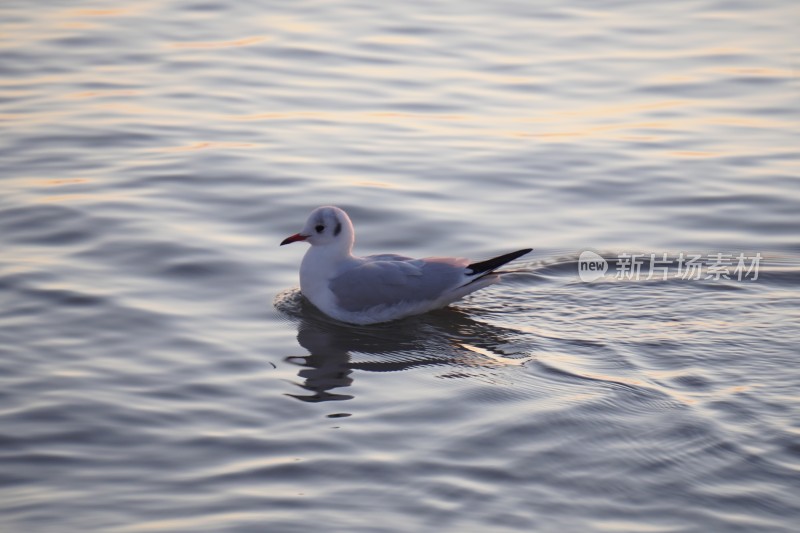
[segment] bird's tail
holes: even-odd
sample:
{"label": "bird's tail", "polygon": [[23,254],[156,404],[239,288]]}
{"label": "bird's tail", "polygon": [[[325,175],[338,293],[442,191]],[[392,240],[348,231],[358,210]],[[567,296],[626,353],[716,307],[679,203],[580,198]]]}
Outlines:
{"label": "bird's tail", "polygon": [[476,276],[476,280],[486,275],[490,274],[498,268],[532,251],[532,248],[527,248],[499,256],[483,261],[470,264],[466,268],[470,270],[467,275],[472,276]]}

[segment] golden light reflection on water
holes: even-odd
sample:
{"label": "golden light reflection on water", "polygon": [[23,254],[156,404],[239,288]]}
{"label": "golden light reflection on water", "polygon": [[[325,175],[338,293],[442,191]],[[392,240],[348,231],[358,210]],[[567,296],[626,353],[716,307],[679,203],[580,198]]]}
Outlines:
{"label": "golden light reflection on water", "polygon": [[[673,99],[629,104],[591,105],[576,109],[555,109],[518,115],[489,113],[483,115],[424,112],[404,112],[378,109],[366,111],[298,110],[274,111],[242,115],[229,115],[153,104],[144,90],[111,88],[64,93],[61,98],[73,100],[116,98],[122,101],[98,103],[96,110],[106,114],[107,118],[94,118],[94,124],[114,123],[117,119],[113,114],[149,116],[156,124],[173,123],[177,120],[196,121],[200,119],[212,121],[318,121],[304,128],[332,127],[340,128],[346,125],[369,124],[405,124],[430,135],[445,136],[474,137],[475,142],[489,138],[529,138],[552,142],[571,142],[586,138],[602,138],[627,142],[655,143],[663,140],[671,132],[701,131],[712,126],[724,125],[748,128],[786,129],[796,127],[792,121],[782,119],[724,115],[699,117],[691,111],[694,106],[708,106],[692,99]],[[69,115],[69,108],[46,112],[6,113],[0,119],[16,125],[54,121]],[[168,45],[174,48],[220,48],[252,45],[265,41],[267,37],[250,37],[231,41],[176,43]],[[663,155],[676,158],[709,158],[725,156],[731,152],[720,150],[689,150],[664,151]],[[196,143],[189,146],[166,148],[171,151],[185,151],[212,148],[240,148],[253,146],[246,143]],[[680,115],[667,120],[651,121],[636,120],[651,112],[663,110],[680,110]],[[789,73],[774,69],[729,68],[724,71],[774,76]],[[38,78],[42,84],[67,84],[73,82],[74,74]],[[129,83],[109,71],[108,76],[95,77],[95,83]],[[0,86],[13,86],[19,82],[2,80]],[[33,89],[19,89],[26,94]]]}
{"label": "golden light reflection on water", "polygon": [[679,100],[666,100],[653,102],[632,104],[608,104],[597,106],[584,108],[577,110],[569,110],[556,112],[560,116],[577,116],[585,118],[591,117],[595,118],[634,115],[639,115],[641,112],[685,107],[691,105],[691,101],[687,99]]}
{"label": "golden light reflection on water", "polygon": [[532,359],[532,357],[515,358],[503,357],[489,350],[481,348],[480,347],[465,343],[461,343],[457,345],[467,350],[478,354],[489,359],[494,363],[504,366],[521,366]]}
{"label": "golden light reflection on water", "polygon": [[169,48],[180,49],[211,49],[218,48],[241,47],[250,46],[262,43],[268,41],[270,38],[266,36],[256,36],[227,41],[190,42],[176,43],[172,43],[168,45]]}
{"label": "golden light reflection on water", "polygon": [[49,194],[45,196],[34,196],[31,201],[37,203],[56,203],[72,201],[94,201],[107,200],[109,195],[94,194],[84,193],[85,189],[79,187],[92,182],[87,178],[53,178],[31,177],[21,177],[0,181],[0,192],[4,189],[9,192],[32,191],[42,189],[53,193],[57,188],[61,194]]}
{"label": "golden light reflection on water", "polygon": [[395,189],[399,187],[395,184],[390,183],[364,180],[351,180],[348,178],[344,178],[355,186],[380,188]]}
{"label": "golden light reflection on water", "polygon": [[[268,523],[272,516],[266,511],[246,511],[217,512],[211,515],[205,514],[196,517],[167,519],[157,519],[141,521],[133,524],[114,527],[115,533],[139,533],[171,531],[197,531],[210,528],[215,522],[219,527],[215,526],[211,529],[222,531],[234,524],[244,523],[263,524]],[[261,487],[253,494],[248,494],[247,487],[237,489],[236,493],[245,497],[257,497],[264,498],[265,490]],[[305,496],[304,492],[297,494],[275,491],[283,498],[288,499],[295,497],[300,501]]]}
{"label": "golden light reflection on water", "polygon": [[691,151],[673,151],[668,153],[669,156],[679,158],[708,158],[719,157],[727,154],[722,153],[713,152]]}
{"label": "golden light reflection on water", "polygon": [[97,90],[87,91],[65,94],[63,98],[76,100],[97,98],[114,97],[134,97],[142,95],[144,93],[138,90],[122,89],[104,89],[102,90]]}
{"label": "golden light reflection on water", "polygon": [[793,78],[795,78],[799,72],[783,69],[770,68],[762,67],[712,67],[708,71],[721,73],[757,77]]}
{"label": "golden light reflection on water", "polygon": [[422,38],[418,36],[389,34],[381,34],[365,37],[360,41],[366,44],[399,45],[400,46],[423,46],[433,44],[430,40]]}
{"label": "golden light reflection on water", "polygon": [[70,193],[72,194],[54,195],[41,197],[36,199],[35,202],[44,204],[51,203],[83,202],[98,203],[105,201],[111,201],[117,199],[121,199],[129,195],[115,194],[98,194]]}
{"label": "golden light reflection on water", "polygon": [[131,14],[131,10],[119,8],[117,9],[77,9],[64,12],[61,16],[67,18],[98,17],[117,17]]}
{"label": "golden light reflection on water", "polygon": [[[147,89],[113,88],[122,85],[138,85],[142,81],[111,65],[99,65],[91,71],[91,82],[110,87],[68,92],[54,96],[69,100],[117,99],[81,109],[96,114],[86,125],[101,126],[116,123],[118,114],[146,116],[150,125],[203,121],[306,121],[296,136],[322,128],[342,130],[358,124],[402,125],[431,136],[461,138],[462,146],[488,145],[491,138],[575,144],[586,138],[652,144],[693,133],[699,135],[715,126],[781,129],[797,128],[794,121],[748,116],[713,116],[714,104],[705,99],[667,98],[620,103],[619,98],[600,105],[589,103],[573,108],[554,106],[552,97],[537,90],[537,85],[546,86],[550,80],[545,76],[523,75],[512,71],[445,67],[430,64],[386,65],[367,62],[347,67],[348,79],[390,83],[400,77],[421,77],[478,84],[478,91],[485,91],[487,101],[492,101],[492,90],[511,91],[511,97],[526,95],[520,114],[509,110],[464,113],[408,112],[379,108],[363,111],[301,109],[260,112],[244,115],[230,115],[157,103]],[[547,64],[570,62],[581,64],[602,60],[649,61],[709,58],[707,65],[690,71],[651,71],[643,83],[669,84],[700,83],[703,79],[734,76],[789,79],[797,78],[795,70],[748,64],[720,66],[720,58],[752,55],[746,46],[702,46],[690,48],[558,51],[547,57]],[[335,23],[285,15],[267,15],[260,24],[268,33],[217,40],[158,43],[176,54],[194,50],[212,50],[253,46],[275,41],[316,51],[319,39],[328,40],[338,30]],[[42,14],[36,25],[12,24],[6,41],[21,47],[48,38],[52,27],[68,25],[75,30],[85,30],[103,23],[97,20],[134,16],[159,7],[158,3],[147,3],[108,9],[71,9]],[[74,111],[65,108],[26,113],[6,113],[0,116],[10,127],[68,120]],[[424,36],[378,31],[356,39],[356,44],[406,47],[432,44]],[[26,79],[20,91],[4,91],[7,95],[36,93],[34,87],[47,84],[68,86],[86,82],[86,72]],[[725,157],[739,151],[719,149],[694,149],[690,146],[686,149],[658,150],[659,157],[690,159]],[[480,59],[511,67],[531,64],[530,53],[510,54],[481,49]],[[166,152],[255,147],[250,143],[201,141],[184,146],[159,148]],[[326,91],[343,83],[338,68],[331,77],[313,76],[303,78],[303,87]],[[607,18],[608,13],[566,10],[583,18]],[[671,111],[668,119],[651,120],[650,112]],[[429,99],[428,93],[409,94],[410,101]],[[0,86],[12,87],[21,81],[0,79]],[[546,108],[535,105],[538,100],[549,103]],[[775,165],[797,165],[783,160]],[[713,12],[701,14],[713,18]]]}
{"label": "golden light reflection on water", "polygon": [[13,263],[3,264],[0,268],[0,272],[4,275],[33,271],[39,271],[51,267],[56,261],[49,251],[38,248],[27,248],[23,250],[21,248],[15,251],[14,259]]}
{"label": "golden light reflection on water", "polygon": [[58,28],[76,30],[88,30],[92,29],[96,27],[96,25],[91,23],[80,21],[68,21],[66,22],[62,22],[57,25]]}
{"label": "golden light reflection on water", "polygon": [[180,152],[195,151],[213,149],[236,149],[253,148],[259,146],[259,145],[253,143],[231,142],[226,142],[218,141],[214,142],[206,141],[203,141],[181,146],[161,148],[157,148],[156,151],[163,152]]}
{"label": "golden light reflection on water", "polygon": [[692,373],[691,369],[685,368],[666,370],[640,368],[636,370],[643,378],[636,378],[603,372],[598,372],[587,369],[582,361],[569,354],[558,354],[551,352],[537,352],[536,358],[549,365],[567,372],[578,377],[589,380],[627,386],[639,390],[654,390],[684,405],[694,405],[707,402],[711,400],[718,401],[726,397],[743,393],[753,389],[753,385],[745,384],[730,385],[722,388],[712,388],[690,392],[678,390],[672,383]]}
{"label": "golden light reflection on water", "polygon": [[[378,110],[362,112],[300,110],[225,117],[233,121],[278,121],[313,120],[333,126],[349,124],[409,124],[432,135],[463,135],[472,130],[476,136],[493,137],[539,138],[551,141],[570,141],[583,138],[604,138],[623,141],[658,142],[666,137],[655,133],[699,131],[712,126],[729,125],[750,128],[788,129],[796,126],[789,120],[728,116],[714,116],[698,118],[691,113],[691,107],[698,104],[691,100],[684,99],[625,105],[591,106],[582,109],[556,110],[540,114],[516,115],[474,115],[386,111]],[[683,116],[657,121],[637,121],[636,119],[650,111],[684,108]],[[695,158],[700,157],[720,157],[728,154],[724,151],[674,150],[663,153],[671,157]],[[527,129],[518,129],[519,125],[529,125]],[[596,123],[600,119],[604,119],[602,124]]]}
{"label": "golden light reflection on water", "polygon": [[776,129],[790,128],[796,126],[790,122],[757,117],[746,117],[724,116],[707,119],[706,124],[717,125],[721,125],[740,126],[753,128]]}
{"label": "golden light reflection on water", "polygon": [[57,187],[67,185],[81,184],[90,182],[90,180],[86,178],[73,178],[53,179],[41,178],[43,179],[33,178],[35,179],[25,180],[29,185],[36,187]]}
{"label": "golden light reflection on water", "polygon": [[637,390],[654,390],[684,405],[696,404],[699,400],[692,395],[681,392],[669,387],[663,386],[656,382],[656,375],[651,375],[645,370],[639,370],[648,379],[642,379],[604,372],[598,372],[587,368],[584,362],[573,355],[553,352],[536,352],[536,359],[547,365],[573,376],[583,379],[598,382],[625,386]]}
{"label": "golden light reflection on water", "polygon": [[[547,138],[555,141],[561,138],[608,137],[619,138],[605,133],[646,129],[651,130],[678,130],[686,121],[639,122],[590,125],[579,119],[600,116],[597,110],[593,110],[585,118],[579,111],[568,111],[571,120],[566,120],[556,112],[545,115],[520,117],[512,116],[494,116],[408,113],[381,111],[363,112],[324,112],[302,111],[274,113],[229,117],[233,121],[283,121],[307,119],[326,122],[332,125],[368,123],[376,124],[413,123],[414,127],[424,130],[429,134],[444,135],[464,135],[465,131],[459,124],[466,124],[475,128],[475,135],[498,137],[520,137]],[[522,124],[549,124],[563,125],[567,123],[573,124],[574,129],[563,131],[528,131],[508,128]],[[644,138],[658,139],[652,134]]]}
{"label": "golden light reflection on water", "polygon": [[309,19],[296,17],[285,15],[269,15],[265,20],[265,25],[270,28],[280,29],[280,32],[292,34],[315,34],[319,35],[324,33],[323,28],[317,20],[313,22]]}

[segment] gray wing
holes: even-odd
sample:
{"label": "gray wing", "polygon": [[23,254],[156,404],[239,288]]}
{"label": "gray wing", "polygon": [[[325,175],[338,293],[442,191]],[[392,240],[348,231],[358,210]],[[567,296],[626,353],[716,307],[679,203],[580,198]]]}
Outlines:
{"label": "gray wing", "polygon": [[339,306],[348,311],[362,311],[380,305],[393,305],[398,303],[436,300],[441,296],[464,282],[467,259],[443,258],[412,259],[400,256],[384,255],[365,257],[363,263],[341,274],[330,281],[330,287],[337,299]]}

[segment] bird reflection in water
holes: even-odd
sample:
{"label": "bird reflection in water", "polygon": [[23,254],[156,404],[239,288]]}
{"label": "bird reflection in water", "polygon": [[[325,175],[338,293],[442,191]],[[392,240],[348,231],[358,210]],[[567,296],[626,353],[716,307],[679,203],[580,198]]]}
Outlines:
{"label": "bird reflection in water", "polygon": [[287,395],[306,402],[321,402],[352,399],[353,395],[334,391],[351,387],[354,371],[379,372],[396,372],[424,366],[441,366],[444,370],[442,377],[463,377],[476,374],[465,370],[476,369],[484,374],[499,366],[519,365],[531,359],[529,354],[507,353],[509,344],[520,337],[520,332],[514,329],[499,327],[475,320],[467,313],[456,308],[447,308],[422,315],[384,324],[361,326],[348,325],[332,320],[313,307],[295,288],[278,295],[275,300],[275,307],[298,325],[297,340],[309,355],[285,357],[285,361],[301,367],[297,375],[302,381],[296,384],[307,393]]}

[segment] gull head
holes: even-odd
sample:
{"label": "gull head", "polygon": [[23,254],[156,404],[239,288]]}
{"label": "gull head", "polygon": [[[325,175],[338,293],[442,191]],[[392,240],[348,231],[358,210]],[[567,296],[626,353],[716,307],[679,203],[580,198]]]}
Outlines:
{"label": "gull head", "polygon": [[323,206],[316,209],[310,214],[302,231],[286,238],[280,243],[283,245],[299,241],[305,241],[314,246],[332,247],[349,253],[354,243],[354,231],[352,223],[345,211],[337,207],[331,206]]}

